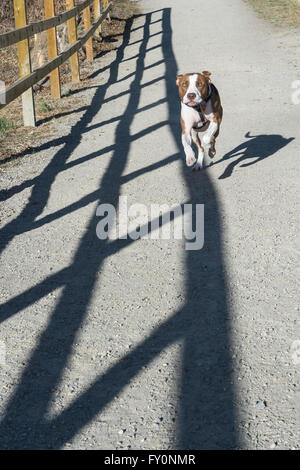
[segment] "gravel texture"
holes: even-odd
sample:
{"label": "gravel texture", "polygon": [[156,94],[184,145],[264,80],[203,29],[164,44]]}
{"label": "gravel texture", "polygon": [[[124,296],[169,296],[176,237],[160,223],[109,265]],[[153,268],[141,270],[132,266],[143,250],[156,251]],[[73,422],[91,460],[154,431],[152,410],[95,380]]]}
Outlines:
{"label": "gravel texture", "polygon": [[[296,239],[299,232],[296,201],[299,194],[299,105],[292,104],[292,83],[299,78],[299,32],[277,31],[256,16],[243,1],[210,2],[182,1],[151,0],[138,2],[145,14],[129,21],[119,48],[96,60],[92,86],[77,93],[84,110],[54,121],[55,136],[46,137],[34,151],[0,170],[1,195],[0,352],[0,448],[18,449],[299,449],[299,358],[295,341],[300,339],[299,325]],[[186,203],[205,204],[205,242],[202,250],[185,251],[185,240],[142,239],[100,240],[96,237],[96,208],[101,202],[118,206],[119,196],[127,196],[129,206],[134,203],[180,205]],[[210,70],[221,95],[224,109],[224,119],[213,165],[198,173],[186,168],[180,140],[179,107],[175,82],[177,73]]]}

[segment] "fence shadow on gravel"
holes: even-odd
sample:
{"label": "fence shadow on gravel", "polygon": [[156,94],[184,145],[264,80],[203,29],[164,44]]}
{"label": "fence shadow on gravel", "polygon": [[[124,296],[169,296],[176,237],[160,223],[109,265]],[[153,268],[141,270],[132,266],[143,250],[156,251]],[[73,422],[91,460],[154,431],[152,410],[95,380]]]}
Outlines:
{"label": "fence shadow on gravel", "polygon": [[[46,418],[52,396],[72,352],[77,332],[85,318],[95,281],[105,259],[135,241],[129,240],[101,241],[95,236],[96,216],[91,220],[71,265],[50,276],[38,285],[21,294],[0,307],[0,321],[8,318],[29,306],[58,287],[63,287],[62,292],[45,330],[41,335],[35,348],[6,407],[6,412],[0,427],[1,448],[22,449],[60,448],[71,439],[113,400],[138,373],[169,345],[177,341],[185,341],[181,372],[180,411],[174,437],[170,437],[170,447],[180,449],[229,449],[238,447],[238,437],[235,427],[234,395],[230,354],[230,321],[226,295],[226,280],[223,264],[219,208],[215,188],[207,172],[193,173],[182,163],[182,173],[190,194],[189,203],[205,203],[205,246],[201,251],[186,251],[186,268],[185,305],[161,324],[142,342],[92,383],[90,387],[53,419]],[[178,123],[179,107],[175,82],[177,67],[172,47],[171,10],[165,9],[144,15],[143,37],[133,80],[130,87],[128,106],[116,125],[115,146],[94,152],[83,159],[96,158],[113,149],[113,155],[102,180],[99,190],[74,203],[44,222],[46,223],[95,200],[118,206],[121,185],[129,179],[122,176],[133,138],[130,134],[130,125],[138,110],[151,23],[162,21],[162,40],[161,45],[166,71],[161,84],[166,87],[166,99],[169,115],[168,124],[179,152],[132,174],[131,179],[144,172],[148,172],[182,157],[180,134]],[[116,59],[111,65],[108,83],[98,88],[90,107],[73,129],[69,137],[39,177],[34,180],[32,194],[22,213],[2,230],[3,250],[15,236],[35,228],[35,218],[42,213],[47,202],[52,184],[57,174],[66,169],[68,158],[80,142],[80,137],[101,107],[108,87],[117,81],[118,68],[124,57],[124,51],[130,40],[132,21],[128,19],[122,46],[118,50]],[[140,132],[141,137],[167,124],[163,122]]]}

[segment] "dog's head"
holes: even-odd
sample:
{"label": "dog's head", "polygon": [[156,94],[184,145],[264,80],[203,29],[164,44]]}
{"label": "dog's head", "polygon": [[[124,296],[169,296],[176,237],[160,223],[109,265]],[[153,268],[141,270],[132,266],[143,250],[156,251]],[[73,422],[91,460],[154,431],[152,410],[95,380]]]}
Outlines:
{"label": "dog's head", "polygon": [[209,95],[209,84],[211,83],[210,79],[211,73],[207,71],[203,71],[202,73],[187,73],[183,75],[178,75],[177,78],[176,83],[178,87],[179,93],[180,98],[183,103],[189,106],[195,106],[206,100]]}

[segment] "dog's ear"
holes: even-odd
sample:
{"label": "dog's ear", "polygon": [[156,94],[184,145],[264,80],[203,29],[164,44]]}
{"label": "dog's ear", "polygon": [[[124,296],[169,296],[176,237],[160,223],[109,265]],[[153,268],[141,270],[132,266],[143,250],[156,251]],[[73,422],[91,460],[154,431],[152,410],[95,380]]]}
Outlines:
{"label": "dog's ear", "polygon": [[210,78],[211,74],[209,71],[203,71],[202,74],[203,75],[209,80],[209,84],[211,82]]}
{"label": "dog's ear", "polygon": [[178,75],[176,81],[176,85],[179,86],[180,80],[183,76],[184,75]]}

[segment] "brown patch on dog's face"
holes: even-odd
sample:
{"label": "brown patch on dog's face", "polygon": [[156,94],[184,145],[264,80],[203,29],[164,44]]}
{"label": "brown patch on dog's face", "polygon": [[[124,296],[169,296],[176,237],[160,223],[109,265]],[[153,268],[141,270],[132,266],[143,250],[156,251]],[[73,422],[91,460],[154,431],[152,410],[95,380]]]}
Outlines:
{"label": "brown patch on dog's face", "polygon": [[206,72],[198,73],[198,78],[196,82],[196,86],[200,93],[202,98],[205,100],[208,97],[209,93],[209,86],[210,82],[211,82],[209,77],[210,77],[211,74],[212,73],[204,71]]}
{"label": "brown patch on dog's face", "polygon": [[185,74],[183,75],[178,75],[177,78],[176,83],[178,87],[178,90],[181,102],[188,89],[189,85],[189,78],[190,74]]}
{"label": "brown patch on dog's face", "polygon": [[180,100],[186,104],[192,106],[200,103],[201,101],[206,99],[209,93],[210,76],[211,72],[205,71],[201,73],[189,73],[182,75],[178,75],[176,82],[178,88]]}

